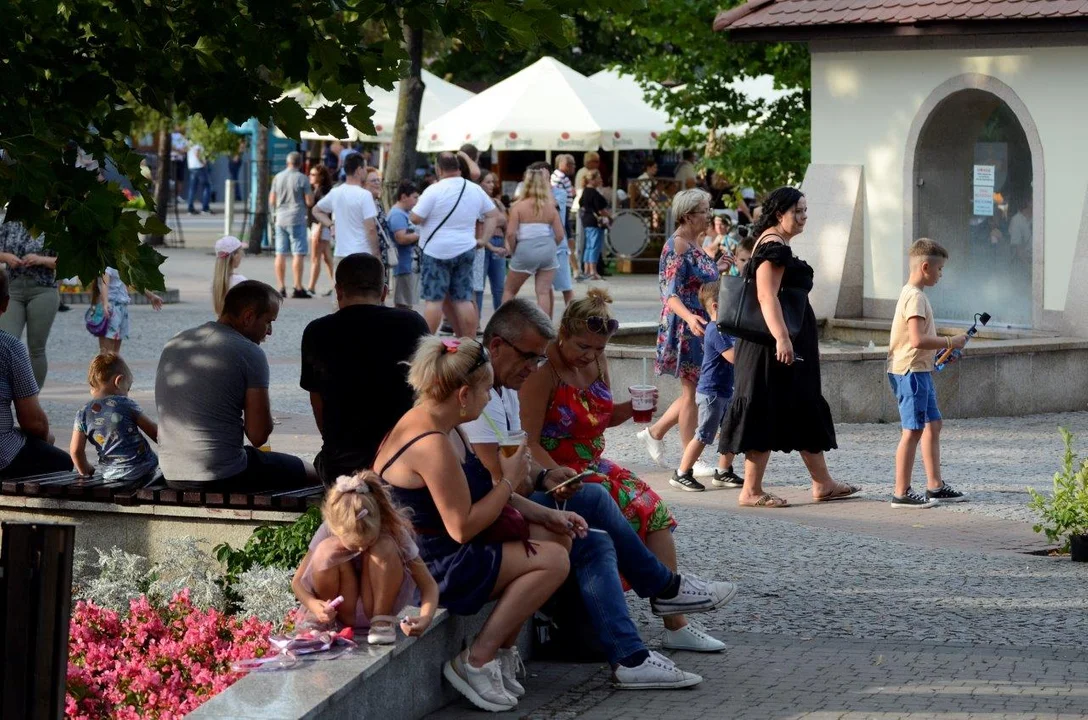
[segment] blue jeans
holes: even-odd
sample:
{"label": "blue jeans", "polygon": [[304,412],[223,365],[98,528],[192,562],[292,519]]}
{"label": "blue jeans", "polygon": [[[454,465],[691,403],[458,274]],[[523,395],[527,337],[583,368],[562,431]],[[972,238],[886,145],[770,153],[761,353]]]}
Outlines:
{"label": "blue jeans", "polygon": [[190,212],[194,211],[194,203],[197,186],[201,186],[201,197],[202,209],[205,213],[209,210],[210,196],[210,173],[208,167],[205,167],[193,170],[189,170],[188,187],[188,209]]}
{"label": "blue jeans", "polygon": [[604,230],[598,227],[585,227],[584,231],[585,235],[585,242],[583,260],[584,263],[595,265],[599,261],[603,244],[603,238]]}
{"label": "blue jeans", "polygon": [[[635,653],[646,649],[628,612],[620,577],[621,573],[640,597],[653,597],[665,589],[673,577],[673,573],[652,554],[629,524],[608,492],[598,484],[585,484],[566,504],[566,509],[583,517],[591,528],[604,530],[605,533],[589,532],[586,538],[574,540],[570,557],[584,602],[601,644],[606,650],[612,664]],[[535,503],[552,508],[557,507],[553,496],[538,491],[530,497]]]}
{"label": "blue jeans", "polygon": [[[506,269],[506,259],[486,251],[484,271],[486,283],[490,286],[492,298],[493,310],[497,310],[502,303],[503,294],[505,286]],[[482,315],[482,311],[484,295],[483,291],[476,291],[476,297],[478,312]],[[501,247],[505,245],[503,236],[495,236],[490,239],[490,244],[495,247]]]}

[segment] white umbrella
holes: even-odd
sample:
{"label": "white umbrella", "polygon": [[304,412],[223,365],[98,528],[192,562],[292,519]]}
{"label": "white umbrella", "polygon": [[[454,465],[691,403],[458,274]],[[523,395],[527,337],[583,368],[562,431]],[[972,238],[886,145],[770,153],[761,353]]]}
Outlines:
{"label": "white umbrella", "polygon": [[[421,127],[460,105],[474,96],[472,92],[446,81],[424,69],[421,74],[425,88],[423,95],[419,121]],[[389,91],[378,87],[366,86],[367,95],[371,98],[371,106],[374,111],[372,118],[376,131],[374,135],[360,135],[360,139],[371,142],[392,143],[399,101],[399,81]]]}
{"label": "white umbrella", "polygon": [[572,69],[550,57],[546,57],[491,87],[421,128],[418,149],[427,152],[455,150],[465,143],[472,143],[480,149],[563,151],[642,149],[656,148],[658,135],[667,129],[659,113],[648,110],[645,105],[613,94]]}

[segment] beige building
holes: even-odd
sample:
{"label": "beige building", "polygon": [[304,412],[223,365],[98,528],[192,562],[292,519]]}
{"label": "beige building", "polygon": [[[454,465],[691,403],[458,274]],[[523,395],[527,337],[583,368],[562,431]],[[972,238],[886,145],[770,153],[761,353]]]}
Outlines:
{"label": "beige building", "polygon": [[1027,327],[1088,336],[1088,204],[1088,79],[1088,2],[1057,0],[897,0],[755,0],[718,16],[715,26],[733,41],[794,41],[808,43],[812,58],[812,161],[803,181],[811,216],[798,250],[818,271],[813,302],[821,316],[889,318],[907,274],[906,249],[916,237],[933,237],[953,253],[942,282],[931,294],[938,318],[966,322],[979,312],[990,312],[993,326]]}

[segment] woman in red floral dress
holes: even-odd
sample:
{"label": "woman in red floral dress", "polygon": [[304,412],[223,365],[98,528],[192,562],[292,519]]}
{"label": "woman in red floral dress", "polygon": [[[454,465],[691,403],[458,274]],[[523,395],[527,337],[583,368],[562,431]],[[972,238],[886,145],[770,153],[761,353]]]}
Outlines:
{"label": "woman in red floral dress", "polygon": [[[630,401],[614,403],[604,351],[610,337],[618,327],[608,308],[611,298],[604,289],[592,288],[587,296],[568,305],[561,322],[558,341],[548,348],[548,361],[542,369],[529,376],[519,392],[521,424],[528,437],[529,448],[536,460],[549,456],[554,464],[594,473],[582,481],[599,483],[609,492],[632,527],[658,559],[673,571],[677,570],[676,550],[672,532],[677,523],[667,505],[653,489],[629,470],[604,457],[606,429],[627,422],[633,415]],[[676,636],[682,636],[683,649],[714,651],[724,648],[724,644],[689,624],[683,614],[663,618],[667,630],[666,645]]]}

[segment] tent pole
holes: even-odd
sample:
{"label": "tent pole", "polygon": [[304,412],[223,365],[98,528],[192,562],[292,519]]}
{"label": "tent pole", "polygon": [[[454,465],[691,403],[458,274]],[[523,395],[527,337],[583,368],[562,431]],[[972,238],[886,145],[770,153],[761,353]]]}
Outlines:
{"label": "tent pole", "polygon": [[550,166],[552,162],[552,152],[550,149],[545,151],[545,162],[547,162]]}
{"label": "tent pole", "polygon": [[615,215],[618,205],[618,183],[619,173],[618,169],[619,163],[619,150],[617,149],[613,151],[612,174],[612,205],[613,215]]}

